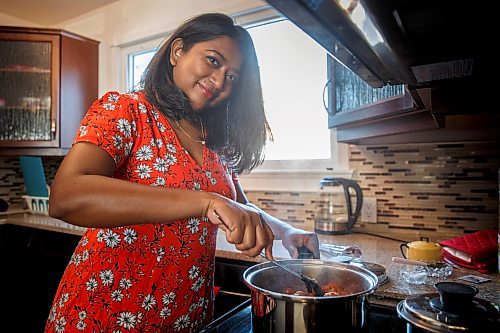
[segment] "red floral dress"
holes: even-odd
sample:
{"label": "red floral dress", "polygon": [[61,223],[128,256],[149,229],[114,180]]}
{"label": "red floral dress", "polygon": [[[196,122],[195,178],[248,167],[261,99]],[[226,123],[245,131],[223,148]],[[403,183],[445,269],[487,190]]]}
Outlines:
{"label": "red floral dress", "polygon": [[[58,288],[46,326],[45,332],[195,332],[210,321],[213,313],[213,283],[215,247],[217,227],[204,217],[192,217],[169,223],[142,224],[112,228],[89,228],[77,246]],[[144,98],[143,93],[120,94],[116,92],[109,92],[91,106],[78,131],[75,142],[91,142],[104,149],[116,162],[114,177],[141,184],[215,192],[233,199],[236,195],[231,168],[214,152],[205,147],[203,151],[203,164],[201,168],[181,145],[166,118]]]}

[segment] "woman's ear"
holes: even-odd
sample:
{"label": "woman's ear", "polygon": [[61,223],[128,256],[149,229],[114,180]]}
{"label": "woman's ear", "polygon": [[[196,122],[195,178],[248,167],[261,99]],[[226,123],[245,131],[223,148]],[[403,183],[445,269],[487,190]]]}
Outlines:
{"label": "woman's ear", "polygon": [[177,38],[171,43],[170,58],[170,62],[172,66],[175,66],[182,53],[183,49],[183,42],[181,38]]}

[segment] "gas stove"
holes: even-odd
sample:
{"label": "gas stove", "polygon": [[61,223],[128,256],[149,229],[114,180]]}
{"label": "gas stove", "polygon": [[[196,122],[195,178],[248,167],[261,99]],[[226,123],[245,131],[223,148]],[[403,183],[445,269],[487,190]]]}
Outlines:
{"label": "gas stove", "polygon": [[[205,327],[198,333],[219,333],[223,332],[240,333],[252,333],[252,319],[251,300],[248,299],[242,303],[215,320]],[[397,333],[406,332],[406,323],[398,317],[395,308],[385,307],[387,306],[371,305],[369,332],[366,333]]]}
{"label": "gas stove", "polygon": [[199,333],[232,332],[233,333],[248,333],[252,332],[251,315],[251,299],[248,299],[232,309],[225,314],[216,319],[200,331]]}

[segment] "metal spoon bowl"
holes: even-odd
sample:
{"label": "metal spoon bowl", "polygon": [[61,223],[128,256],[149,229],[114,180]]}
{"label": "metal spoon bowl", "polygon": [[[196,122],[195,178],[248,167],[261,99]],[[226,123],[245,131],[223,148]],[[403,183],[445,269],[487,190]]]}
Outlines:
{"label": "metal spoon bowl", "polygon": [[[325,293],[315,279],[308,277],[293,270],[279,263],[275,260],[270,260],[268,259],[270,262],[282,269],[295,276],[299,278],[305,283],[308,293],[314,293],[316,297],[317,296],[324,296]],[[262,253],[261,256],[267,259]]]}

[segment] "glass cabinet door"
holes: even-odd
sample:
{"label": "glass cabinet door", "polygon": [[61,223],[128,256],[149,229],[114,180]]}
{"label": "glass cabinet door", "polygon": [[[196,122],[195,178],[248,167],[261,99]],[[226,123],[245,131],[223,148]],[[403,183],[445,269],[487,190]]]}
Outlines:
{"label": "glass cabinet door", "polygon": [[59,51],[57,36],[43,35],[28,36],[24,38],[18,34],[8,34],[0,37],[0,139],[4,144],[8,142],[13,146],[57,146],[55,129],[56,131],[57,96],[58,90],[57,86],[58,62],[56,55]]}
{"label": "glass cabinet door", "polygon": [[331,60],[333,62],[334,94],[334,99],[335,103],[334,108],[334,113],[344,112],[353,110],[397,96],[402,96],[404,93],[404,85],[395,85],[393,86],[387,85],[381,88],[373,88],[365,82],[356,74],[335,60]]}

